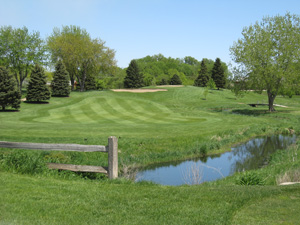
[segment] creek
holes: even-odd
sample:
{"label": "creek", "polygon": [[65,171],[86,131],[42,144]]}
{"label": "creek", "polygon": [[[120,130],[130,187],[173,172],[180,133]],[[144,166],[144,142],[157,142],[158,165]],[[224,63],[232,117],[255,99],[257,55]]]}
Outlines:
{"label": "creek", "polygon": [[[140,181],[144,180],[153,182],[164,185],[170,185],[174,186],[191,183],[191,179],[201,179],[201,182],[213,181],[233,174],[237,172],[256,169],[266,165],[271,154],[278,150],[283,150],[296,141],[296,135],[274,135],[270,136],[258,137],[237,146],[231,148],[231,151],[218,155],[213,155],[202,158],[199,158],[181,161],[176,161],[165,163],[154,164],[140,169],[136,177],[136,181]],[[194,178],[190,177],[194,174]]]}

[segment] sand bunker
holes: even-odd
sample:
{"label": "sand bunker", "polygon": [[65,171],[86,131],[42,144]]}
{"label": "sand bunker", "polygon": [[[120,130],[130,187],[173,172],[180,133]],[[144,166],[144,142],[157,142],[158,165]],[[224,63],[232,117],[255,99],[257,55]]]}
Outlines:
{"label": "sand bunker", "polygon": [[145,93],[156,92],[165,91],[169,91],[166,89],[112,89],[112,91],[117,92],[123,92],[138,93]]}

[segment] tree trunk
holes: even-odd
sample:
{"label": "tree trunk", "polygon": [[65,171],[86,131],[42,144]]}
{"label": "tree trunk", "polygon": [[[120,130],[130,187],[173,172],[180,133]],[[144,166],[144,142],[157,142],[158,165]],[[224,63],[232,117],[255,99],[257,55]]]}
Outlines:
{"label": "tree trunk", "polygon": [[74,88],[75,82],[73,77],[70,77],[71,85],[71,91],[74,91]]}
{"label": "tree trunk", "polygon": [[276,96],[276,94],[272,94],[269,90],[268,93],[268,98],[269,108],[269,112],[274,112],[275,111],[273,103],[274,103],[274,100]]}
{"label": "tree trunk", "polygon": [[85,91],[85,86],[86,76],[86,72],[85,68],[83,68],[82,75],[81,79],[82,77],[80,84],[80,91],[83,92]]}
{"label": "tree trunk", "polygon": [[17,73],[16,71],[14,74],[16,80],[17,86],[20,91],[21,95],[22,94],[22,90],[21,89],[20,84]]}

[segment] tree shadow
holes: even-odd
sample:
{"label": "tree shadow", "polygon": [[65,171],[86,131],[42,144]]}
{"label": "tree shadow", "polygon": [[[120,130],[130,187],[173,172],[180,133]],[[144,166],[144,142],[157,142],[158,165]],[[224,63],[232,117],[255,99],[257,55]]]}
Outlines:
{"label": "tree shadow", "polygon": [[19,112],[19,110],[13,109],[6,109],[4,110],[0,110],[0,113],[11,112]]}
{"label": "tree shadow", "polygon": [[49,102],[45,101],[24,101],[24,103],[33,104],[49,104]]}
{"label": "tree shadow", "polygon": [[255,116],[259,116],[267,114],[271,114],[270,113],[268,110],[258,110],[242,109],[236,109],[231,111],[233,112],[231,113],[240,115]]}

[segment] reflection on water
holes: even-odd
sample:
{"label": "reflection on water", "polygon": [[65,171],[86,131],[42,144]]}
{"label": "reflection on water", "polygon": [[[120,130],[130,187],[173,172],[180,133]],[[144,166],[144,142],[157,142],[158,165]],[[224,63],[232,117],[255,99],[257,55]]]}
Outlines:
{"label": "reflection on water", "polygon": [[196,164],[198,168],[201,167],[202,182],[215,180],[227,176],[231,175],[236,172],[259,168],[265,164],[272,153],[279,149],[284,149],[289,145],[296,141],[296,136],[273,135],[273,136],[255,138],[243,144],[236,147],[233,147],[231,152],[227,152],[220,155],[215,155],[203,158],[200,158],[191,160],[162,163],[149,166],[144,168],[138,172],[136,181],[146,180],[165,185],[179,185],[187,183],[184,178],[190,168]]}

